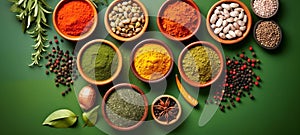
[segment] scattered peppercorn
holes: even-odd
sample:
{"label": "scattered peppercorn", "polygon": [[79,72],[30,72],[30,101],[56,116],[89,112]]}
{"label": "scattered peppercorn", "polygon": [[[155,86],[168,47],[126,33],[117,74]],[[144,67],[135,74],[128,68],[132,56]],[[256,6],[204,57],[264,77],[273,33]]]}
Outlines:
{"label": "scattered peppercorn", "polygon": [[58,43],[60,42],[56,39],[54,40],[57,45]]}

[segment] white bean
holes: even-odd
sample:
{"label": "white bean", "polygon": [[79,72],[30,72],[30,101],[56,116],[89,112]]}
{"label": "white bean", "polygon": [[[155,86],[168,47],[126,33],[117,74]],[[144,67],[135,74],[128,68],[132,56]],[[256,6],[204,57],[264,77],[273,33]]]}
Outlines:
{"label": "white bean", "polygon": [[242,8],[236,8],[233,10],[241,12],[245,10]]}
{"label": "white bean", "polygon": [[236,36],[235,32],[231,30],[230,32],[229,30],[229,33],[234,39]]}
{"label": "white bean", "polygon": [[227,38],[226,37],[224,33],[219,33],[219,37],[223,39]]}
{"label": "white bean", "polygon": [[245,26],[245,22],[244,22],[240,20],[237,21],[238,25],[239,23],[239,26],[243,27],[241,26]]}
{"label": "white bean", "polygon": [[242,26],[241,28],[240,26],[240,29],[243,33],[246,29],[246,26]]}
{"label": "white bean", "polygon": [[247,15],[244,15],[243,22],[246,23],[247,23],[248,19]]}
{"label": "white bean", "polygon": [[227,34],[229,32],[230,26],[228,24],[225,28],[224,26],[223,33]]}
{"label": "white bean", "polygon": [[222,31],[223,27],[219,27],[221,28],[216,28],[214,31],[215,34],[218,34]]}
{"label": "white bean", "polygon": [[221,4],[221,7],[225,9],[230,10],[231,8],[229,4]]}
{"label": "white bean", "polygon": [[237,11],[232,11],[231,13],[230,11],[230,16],[233,17],[237,17],[239,14],[239,12]]}
{"label": "white bean", "polygon": [[221,6],[217,6],[216,9],[221,10],[222,10],[222,7]]}
{"label": "white bean", "polygon": [[235,3],[231,3],[230,6],[231,8],[235,8],[239,7],[239,4]]}
{"label": "white bean", "polygon": [[223,28],[224,27],[228,25],[228,23],[225,19],[222,24]]}
{"label": "white bean", "polygon": [[214,14],[211,16],[210,23],[214,24],[216,22],[217,18],[218,18],[216,14]]}
{"label": "white bean", "polygon": [[227,19],[226,18],[227,22],[232,23],[234,20],[235,19],[231,17]]}
{"label": "white bean", "polygon": [[242,36],[242,32],[240,30],[236,30],[235,33],[237,37],[241,37]]}
{"label": "white bean", "polygon": [[215,24],[212,24],[211,27],[213,29],[217,28]]}
{"label": "white bean", "polygon": [[233,38],[230,34],[226,34],[226,38],[228,39],[232,39]]}
{"label": "white bean", "polygon": [[242,11],[239,15],[238,19],[240,20],[244,18],[244,12]]}
{"label": "white bean", "polygon": [[235,22],[234,21],[233,26],[237,29],[239,29],[239,25]]}
{"label": "white bean", "polygon": [[220,12],[217,8],[214,12],[214,14],[218,15],[219,13],[220,15]]}
{"label": "white bean", "polygon": [[216,26],[219,27],[222,25],[223,19],[221,18],[220,17],[216,23]]}

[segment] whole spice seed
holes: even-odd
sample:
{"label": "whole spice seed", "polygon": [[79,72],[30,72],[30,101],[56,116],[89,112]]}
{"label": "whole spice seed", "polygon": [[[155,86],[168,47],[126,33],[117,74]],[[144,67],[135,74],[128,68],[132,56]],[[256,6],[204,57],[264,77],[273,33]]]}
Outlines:
{"label": "whole spice seed", "polygon": [[163,12],[162,17],[161,15],[162,23],[163,24],[161,24],[164,31],[165,32],[170,35],[177,38],[180,38],[188,36],[194,32],[196,30],[197,26],[197,22],[198,22],[200,18],[197,16],[197,12],[199,12],[193,7],[187,3],[182,1],[177,1],[167,6]]}
{"label": "whole spice seed", "polygon": [[202,46],[197,46],[192,48],[184,55],[182,63],[183,69],[188,78],[196,82],[203,84],[209,81],[217,75],[220,69],[220,59],[218,55],[215,51],[208,47]]}
{"label": "whole spice seed", "polygon": [[113,7],[108,16],[109,24],[111,28],[112,32],[118,35],[123,37],[128,38],[132,37],[140,33],[144,26],[145,22],[145,16],[142,9],[139,5],[139,4],[131,0],[122,0],[124,1],[120,1],[117,5]]}
{"label": "whole spice seed", "polygon": [[[60,86],[58,85],[65,85],[69,88],[67,89],[71,89],[71,85],[73,81],[72,78],[72,74],[74,78],[77,78],[77,76],[74,72],[73,74],[73,68],[77,68],[72,66],[74,61],[72,56],[67,56],[63,55],[65,54],[60,48],[58,43],[55,48],[53,45],[51,54],[50,51],[46,57],[48,58],[48,62],[45,65],[45,66],[48,70],[45,71],[47,75],[47,71],[49,75],[51,73],[55,74],[55,80],[54,78],[55,86],[58,87]],[[69,91],[66,90],[61,93],[62,96],[65,96]],[[66,59],[66,61],[61,60],[63,59]],[[66,53],[68,52],[67,50]]]}
{"label": "whole spice seed", "polygon": [[[225,78],[225,83],[223,88],[224,88],[221,93],[215,93],[216,95],[212,98],[214,99],[207,99],[210,100],[214,100],[219,106],[220,110],[224,112],[228,105],[231,105],[232,107],[236,107],[235,103],[233,102],[241,102],[243,97],[245,97],[245,93],[248,93],[250,99],[254,99],[254,97],[251,91],[253,87],[259,85],[259,80],[261,80],[261,78],[256,75],[255,70],[260,69],[255,66],[253,67],[251,66],[252,64],[259,65],[260,63],[258,59],[254,58],[250,58],[246,56],[245,52],[242,53],[237,56],[243,55],[242,56],[244,57],[237,57],[229,58],[231,57],[226,57],[226,64],[227,68]],[[249,49],[250,53],[254,51],[253,47],[251,52]],[[227,102],[230,101],[230,103]]]}
{"label": "whole spice seed", "polygon": [[279,25],[272,21],[263,21],[258,24],[256,29],[255,30],[255,36],[260,45],[270,48],[273,48],[279,45],[281,38],[281,33]]}
{"label": "whole spice seed", "polygon": [[241,6],[237,3],[233,2],[234,3],[223,3],[215,8],[214,12],[210,17],[210,24],[213,31],[218,37],[228,40],[237,38],[241,37],[246,30],[247,28],[248,17],[246,14],[244,9],[240,7]]}
{"label": "whole spice seed", "polygon": [[[90,5],[85,1],[81,0],[73,0],[64,4],[57,12],[57,17],[56,19],[58,27],[64,34],[75,36],[78,36],[85,33],[92,27],[94,20],[93,20],[95,15],[94,14],[93,9],[94,7]],[[58,41],[57,39],[54,41]]]}
{"label": "whole spice seed", "polygon": [[129,127],[136,124],[141,119],[143,115],[145,110],[143,96],[142,98],[141,94],[132,89],[124,88],[123,89],[119,89],[112,93],[108,98],[106,102],[105,109],[105,111],[109,120],[115,125],[121,127]]}
{"label": "whole spice seed", "polygon": [[134,57],[134,66],[138,74],[143,78],[149,80],[154,80],[158,79],[162,77],[168,72],[170,68],[172,63],[172,59],[169,53],[165,48],[160,45],[156,44],[146,44],[137,50],[137,51]]}
{"label": "whole spice seed", "polygon": [[163,97],[154,103],[153,108],[155,117],[160,121],[166,121],[167,123],[167,124],[171,121],[177,119],[179,111],[180,108],[179,108],[177,103],[172,98],[168,97]]}
{"label": "whole spice seed", "polygon": [[84,53],[83,53],[81,62],[82,68],[85,74],[89,77],[96,80],[105,80],[111,77],[114,72],[116,71],[118,60],[116,56],[114,55],[116,54],[115,50],[111,47],[105,44],[94,44],[87,48]]}
{"label": "whole spice seed", "polygon": [[255,14],[256,14],[261,17],[266,18],[268,18],[274,15],[278,9],[279,7],[279,1],[277,0],[254,0],[253,3],[253,7]]}

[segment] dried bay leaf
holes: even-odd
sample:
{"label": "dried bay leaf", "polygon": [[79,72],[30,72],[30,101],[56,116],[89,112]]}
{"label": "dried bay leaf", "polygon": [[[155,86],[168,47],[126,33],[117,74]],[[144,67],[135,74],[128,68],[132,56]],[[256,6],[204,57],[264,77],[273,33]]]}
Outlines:
{"label": "dried bay leaf", "polygon": [[73,125],[74,125],[77,120],[77,116],[71,111],[67,109],[61,109],[56,111],[55,111],[48,116],[45,120],[42,125],[44,126],[48,126],[58,128],[67,128]]}
{"label": "dried bay leaf", "polygon": [[88,112],[85,112],[81,115],[83,116],[83,120],[85,123],[84,127],[85,126],[90,126],[90,127],[95,125],[97,121],[98,117],[98,110],[100,107],[100,105],[97,106],[93,108],[93,109]]}

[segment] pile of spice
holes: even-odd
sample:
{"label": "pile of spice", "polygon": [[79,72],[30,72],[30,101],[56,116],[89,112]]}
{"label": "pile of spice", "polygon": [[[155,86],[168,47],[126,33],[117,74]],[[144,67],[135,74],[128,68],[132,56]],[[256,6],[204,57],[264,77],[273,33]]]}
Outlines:
{"label": "pile of spice", "polygon": [[260,17],[265,18],[269,18],[275,15],[279,7],[279,1],[277,0],[253,0],[252,6],[253,8],[254,13]]}
{"label": "pile of spice", "polygon": [[[226,77],[225,75],[226,80],[224,86],[225,89],[220,93],[219,92],[215,93],[217,95],[213,97],[214,99],[216,104],[220,103],[219,107],[221,111],[225,111],[225,108],[229,109],[232,107],[236,107],[235,102],[241,102],[241,98],[246,97],[246,92],[250,99],[254,99],[254,97],[252,93],[251,92],[253,87],[255,86],[259,86],[261,81],[261,77],[257,75],[254,70],[256,69],[260,69],[260,60],[255,57],[257,57],[255,52],[254,51],[252,46],[250,46],[249,49],[252,55],[252,58],[246,56],[244,50],[241,54],[237,54],[238,58],[234,57],[233,58],[227,57],[226,58],[226,66],[227,64]],[[213,103],[213,100],[209,100],[211,101],[207,101],[207,103]]]}
{"label": "pile of spice", "polygon": [[200,82],[200,84],[202,84],[206,83],[216,76],[220,70],[220,68],[221,64],[220,59],[217,53],[209,47],[203,46],[198,46],[191,48],[184,56],[182,62],[183,71],[184,71],[186,76],[191,80],[196,82]]}
{"label": "pile of spice", "polygon": [[178,120],[179,110],[180,109],[181,109],[174,99],[169,97],[170,96],[163,96],[154,103],[153,106],[154,117],[158,120],[162,122],[166,122],[166,124],[168,124],[174,120]]}
{"label": "pile of spice", "polygon": [[[57,36],[54,36],[54,42],[58,45],[52,47],[52,53],[49,52],[47,56],[44,57],[49,61],[45,64],[45,67],[48,69],[45,71],[47,76],[48,75],[51,73],[54,73],[55,75],[55,79],[54,79],[56,87],[58,87],[61,85],[69,87],[64,91],[61,93],[63,97],[64,95],[71,91],[71,86],[73,83],[73,81],[72,76],[75,80],[77,77],[77,76],[74,71],[73,73],[73,68],[75,68],[73,57],[68,50],[64,52],[59,46],[59,41],[57,38]],[[50,39],[49,44],[53,44],[53,43]],[[63,42],[62,38],[61,41],[62,42]]]}
{"label": "pile of spice", "polygon": [[145,110],[145,104],[143,98],[141,94],[132,89],[126,88],[122,88],[124,89],[119,89],[113,92],[108,98],[106,102],[105,109],[105,113],[106,113],[109,120],[115,125],[121,127],[129,127],[134,125],[139,122],[144,114]]}
{"label": "pile of spice", "polygon": [[117,68],[118,63],[118,59],[117,59],[115,50],[111,47],[109,45],[102,43],[103,44],[98,43],[100,44],[95,44],[88,47],[84,52],[81,59],[81,64],[83,71],[89,78],[99,81],[109,79],[115,72]]}
{"label": "pile of spice", "polygon": [[277,47],[280,43],[281,39],[281,30],[278,24],[277,24],[273,21],[260,21],[255,30],[255,37],[259,44],[267,48],[273,48]]}
{"label": "pile of spice", "polygon": [[57,18],[54,19],[56,19],[58,28],[62,33],[73,36],[79,36],[89,31],[92,26],[94,22],[94,15],[95,17],[93,10],[94,7],[84,0],[73,0],[67,2],[58,9],[57,14]]}
{"label": "pile of spice", "polygon": [[173,61],[168,51],[162,46],[158,44],[146,44],[144,45],[136,51],[134,58],[134,67],[138,74],[143,78],[149,80],[155,80],[160,78],[167,74],[171,67]]}
{"label": "pile of spice", "polygon": [[200,18],[199,17],[197,14],[198,11],[193,7],[185,2],[181,1],[177,1],[167,6],[163,12],[161,18],[162,20],[160,25],[161,25],[165,33],[166,33],[174,37],[179,38],[185,37],[190,35],[191,34],[197,29],[197,25]]}
{"label": "pile of spice", "polygon": [[129,38],[138,34],[143,28],[145,24],[145,16],[141,7],[135,2],[131,0],[127,0],[123,1],[120,1],[117,5],[113,7],[112,11],[109,12],[108,18],[111,28],[112,32],[113,32],[118,35],[127,38]]}
{"label": "pile of spice", "polygon": [[247,28],[248,17],[246,14],[244,9],[240,7],[241,6],[237,3],[233,3],[235,2],[231,3],[224,3],[219,6],[218,5],[214,11],[214,12],[210,18],[210,23],[211,27],[215,34],[219,37],[223,39],[228,39],[228,40],[241,37],[246,30]]}

